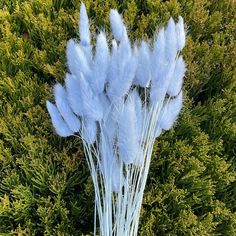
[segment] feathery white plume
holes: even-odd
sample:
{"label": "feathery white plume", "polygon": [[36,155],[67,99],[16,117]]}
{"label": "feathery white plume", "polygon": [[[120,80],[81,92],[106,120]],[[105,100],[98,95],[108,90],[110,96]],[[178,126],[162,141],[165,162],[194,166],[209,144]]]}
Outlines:
{"label": "feathery white plume", "polygon": [[118,65],[119,73],[122,80],[122,74],[129,63],[129,62],[133,56],[135,60],[136,58],[134,56],[133,51],[132,53],[131,43],[128,37],[127,32],[125,26],[124,29],[122,40],[119,45],[118,50],[118,55],[117,53],[118,61]]}
{"label": "feathery white plume", "polygon": [[107,93],[112,102],[114,102],[118,100],[128,93],[129,90],[132,84],[133,79],[134,79],[136,67],[136,60],[134,56],[130,56],[129,59],[129,65],[127,62],[124,66],[124,68],[121,68],[123,69],[119,71],[117,76],[114,75],[113,80],[109,80],[108,89],[107,88]]}
{"label": "feathery white plume", "polygon": [[183,49],[185,45],[185,36],[186,32],[185,34],[184,23],[183,19],[180,15],[178,19],[179,19],[179,20],[177,24],[176,25],[177,44],[177,48],[179,51]]}
{"label": "feathery white plume", "polygon": [[104,122],[107,118],[107,114],[109,114],[111,110],[111,106],[112,106],[110,101],[105,93],[102,93],[98,95],[98,97],[99,103],[102,109],[103,115],[103,120]]}
{"label": "feathery white plume", "polygon": [[165,33],[164,28],[161,28],[154,43],[154,48],[152,53],[151,64],[152,80],[156,80],[160,77],[161,77],[163,72],[162,71],[164,70],[167,63],[165,56]]}
{"label": "feathery white plume", "polygon": [[117,121],[112,118],[112,114],[110,113],[109,113],[107,118],[105,122],[104,120],[104,125],[103,130],[107,137],[111,145],[116,141],[117,137],[118,129],[118,125]]}
{"label": "feathery white plume", "polygon": [[183,78],[186,70],[185,64],[182,56],[180,56],[177,60],[175,66],[174,72],[170,81],[169,86],[167,92],[171,97],[177,96],[180,91],[182,87],[183,82]]}
{"label": "feathery white plume", "polygon": [[142,41],[138,54],[138,58],[136,74],[135,76],[134,83],[136,85],[138,85],[142,87],[148,87],[150,80],[150,59],[150,53],[149,48],[146,42]]}
{"label": "feathery white plume", "polygon": [[[114,102],[120,99],[125,95],[127,94],[132,84],[134,78],[137,65],[137,60],[133,53],[132,54],[132,50],[129,39],[128,38],[126,30],[123,36],[123,40],[121,41],[119,46],[116,52],[116,45],[114,45],[114,52],[116,56],[117,54],[117,58],[112,55],[111,60],[113,61],[114,59],[114,65],[111,61],[112,72],[116,72],[116,74],[110,74],[110,79],[109,77],[108,84],[107,93],[112,102]],[[114,69],[112,69],[116,66],[118,68]]]}
{"label": "feathery white plume", "polygon": [[67,57],[67,61],[70,72],[75,75],[78,76],[82,73],[86,75],[89,75],[90,73],[90,68],[88,62],[84,53],[79,44],[75,43],[75,41],[71,39],[70,39],[67,44],[67,52],[66,50]]}
{"label": "feathery white plume", "polygon": [[103,108],[100,100],[98,95],[94,95],[91,88],[88,83],[85,79],[82,73],[81,73],[79,78],[78,78],[68,75],[67,76],[65,81],[68,97],[69,102],[72,109],[75,114],[82,116],[87,116],[95,120],[101,120],[103,115]]}
{"label": "feathery white plume", "polygon": [[175,23],[172,17],[171,17],[168,23],[167,27],[165,31],[165,41],[166,39],[165,49],[166,57],[167,61],[171,62],[172,61],[175,59],[177,51],[177,41],[176,30]]}
{"label": "feathery white plume", "polygon": [[67,137],[73,135],[73,133],[69,128],[63,119],[58,110],[56,106],[48,101],[46,101],[46,106],[51,118],[52,122],[53,125],[57,134],[62,137]]}
{"label": "feathery white plume", "polygon": [[87,116],[95,120],[101,120],[103,115],[103,109],[100,102],[98,95],[94,95],[90,85],[89,84],[86,80],[82,73],[80,74],[80,78],[78,79],[81,99],[82,103],[83,113],[84,116]]}
{"label": "feathery white plume", "polygon": [[108,68],[108,74],[107,78],[108,84],[112,83],[113,79],[115,82],[118,78],[118,71],[119,73],[118,64],[118,48],[116,40],[112,40],[112,49],[111,53],[110,60]]}
{"label": "feathery white plume", "polygon": [[124,30],[124,26],[123,21],[120,15],[117,10],[112,9],[110,12],[110,20],[112,31],[112,33],[115,39],[119,41],[123,40],[122,39],[123,34]]}
{"label": "feathery white plume", "polygon": [[124,179],[124,177],[122,169],[117,160],[114,159],[111,167],[112,175],[112,187],[114,192],[118,193],[123,185]]}
{"label": "feathery white plume", "polygon": [[68,95],[68,99],[70,106],[75,114],[80,115],[78,116],[82,116],[84,115],[83,106],[83,101],[81,97],[80,90],[80,86],[78,80],[76,77],[70,74],[66,74],[65,80],[67,95]]}
{"label": "feathery white plume", "polygon": [[137,166],[141,166],[143,163],[145,158],[144,157],[144,152],[142,147],[142,143],[144,138],[144,133],[143,135],[144,129],[144,124],[145,112],[142,107],[142,102],[140,97],[137,91],[135,90],[134,90],[130,93],[130,97],[131,101],[134,101],[134,106],[136,119],[132,121],[136,127],[137,132],[136,133],[137,136],[135,142],[136,140],[135,160],[134,158],[133,164]]}
{"label": "feathery white plume", "polygon": [[171,129],[171,128],[176,120],[177,117],[182,107],[183,101],[183,95],[182,90],[177,97],[173,99],[170,100],[164,107],[162,112],[161,113],[159,124],[160,128],[167,130]]}
{"label": "feathery white plume", "polygon": [[65,90],[61,84],[56,84],[54,87],[54,93],[55,97],[56,105],[61,115],[67,124],[71,131],[76,132],[78,132],[80,129],[81,124],[79,119],[76,116],[71,109],[68,101],[66,92]]}
{"label": "feathery white plume", "polygon": [[124,105],[125,98],[124,97],[119,99],[118,98],[115,102],[111,102],[112,106],[112,108],[111,112],[112,118],[113,120],[118,121],[120,117],[120,114],[124,112],[124,107],[125,103]]}
{"label": "feathery white plume", "polygon": [[157,80],[153,80],[152,83],[150,94],[150,101],[152,106],[164,100],[169,84],[174,72],[175,66],[175,61],[173,61],[164,66],[164,67],[162,71],[162,74],[155,79]]}
{"label": "feathery white plume", "polygon": [[118,142],[120,158],[124,161],[125,164],[131,164],[135,159],[137,151],[138,143],[138,136],[137,123],[135,109],[135,102],[133,98],[134,97],[128,97],[126,103],[125,103],[123,112],[120,114],[119,125],[118,123],[119,128],[118,137]]}
{"label": "feathery white plume", "polygon": [[117,46],[118,48],[117,43],[117,41],[113,39],[112,42],[112,54],[114,54],[114,52],[117,52]]}
{"label": "feathery white plume", "polygon": [[94,90],[94,92],[98,93],[102,93],[104,89],[105,81],[106,81],[108,65],[109,61],[109,49],[107,43],[105,34],[102,32],[97,36],[96,52],[94,60],[93,72],[93,76],[91,80],[92,86]]}
{"label": "feathery white plume", "polygon": [[[134,106],[136,119],[136,128],[138,133],[138,139],[141,143],[142,139],[142,137],[144,117],[144,111],[142,107],[142,102],[139,93],[135,90],[131,92],[130,97],[134,102]],[[134,123],[135,121],[135,120],[133,121]]]}

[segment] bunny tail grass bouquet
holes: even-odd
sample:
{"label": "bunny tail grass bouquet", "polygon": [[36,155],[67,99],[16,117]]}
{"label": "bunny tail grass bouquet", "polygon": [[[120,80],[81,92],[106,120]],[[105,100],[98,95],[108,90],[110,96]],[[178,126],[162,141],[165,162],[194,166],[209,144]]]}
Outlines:
{"label": "bunny tail grass bouquet", "polygon": [[101,32],[97,35],[95,49],[91,44],[88,16],[83,2],[80,11],[79,31],[81,40],[70,39],[67,45],[66,53],[69,72],[65,77],[65,85],[57,84],[54,87],[55,104],[47,101],[47,109],[51,117],[52,122],[57,134],[63,137],[74,135],[82,139],[84,150],[90,170],[95,190],[95,205],[94,236],[97,232],[96,221],[97,217],[99,221],[99,234],[103,236],[117,235],[122,236],[137,236],[140,211],[151,158],[154,141],[160,135],[163,130],[169,130],[173,125],[181,109],[183,101],[182,84],[186,68],[183,58],[179,54],[185,44],[185,33],[183,20],[180,16],[176,24],[171,17],[165,29],[161,27],[151,46],[143,40],[140,44],[132,45],[128,37],[126,28],[121,17],[116,10],[110,10],[110,20],[112,32],[114,39],[108,44],[105,32]]}

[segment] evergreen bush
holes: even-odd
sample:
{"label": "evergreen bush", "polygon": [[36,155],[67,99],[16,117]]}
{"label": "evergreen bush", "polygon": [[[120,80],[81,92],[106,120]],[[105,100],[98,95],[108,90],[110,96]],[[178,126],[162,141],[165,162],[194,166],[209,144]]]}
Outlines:
{"label": "evergreen bush", "polygon": [[[155,0],[133,0],[115,1],[85,0],[94,37],[98,31],[96,24],[109,32],[109,9],[116,8],[123,14],[125,22],[128,26],[129,35],[133,40],[153,37],[157,26],[163,26],[172,15],[177,21],[178,15],[182,15],[188,28],[187,43],[183,53],[188,68],[184,84],[185,90],[185,103],[179,120],[174,128],[157,139],[155,146],[143,203],[139,235],[167,235],[171,236],[192,235],[210,236],[215,235],[236,236],[236,89],[236,76],[235,1],[229,0],[171,0],[167,1]],[[73,137],[65,139],[59,137],[55,134],[44,102],[52,95],[51,87],[58,81],[62,83],[66,70],[65,49],[66,43],[70,38],[77,37],[77,24],[81,0],[1,0],[0,5],[0,184],[0,235],[92,235],[93,227],[94,194],[92,182],[83,152],[81,141]]]}

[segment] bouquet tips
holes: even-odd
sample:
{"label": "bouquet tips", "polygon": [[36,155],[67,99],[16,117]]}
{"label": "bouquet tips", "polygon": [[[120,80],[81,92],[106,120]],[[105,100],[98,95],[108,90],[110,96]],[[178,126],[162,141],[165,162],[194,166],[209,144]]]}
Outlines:
{"label": "bouquet tips", "polygon": [[[183,19],[180,15],[177,24],[171,17],[166,27],[160,29],[151,46],[144,40],[137,45],[133,46],[129,39],[126,27],[118,10],[110,10],[110,21],[113,40],[108,42],[105,32],[101,31],[96,38],[96,46],[91,45],[91,36],[89,28],[89,21],[85,6],[82,2],[80,12],[79,30],[80,40],[72,39],[68,41],[66,50],[67,62],[69,72],[65,76],[65,85],[55,84],[54,89],[55,105],[47,100],[46,105],[56,132],[61,138],[73,135],[78,136],[82,139],[85,153],[91,173],[95,190],[95,208],[99,221],[99,232],[101,236],[115,235],[130,236],[137,235],[139,218],[143,195],[151,159],[152,150],[154,141],[164,130],[168,130],[172,128],[180,112],[183,102],[182,84],[186,68],[183,57],[179,55],[185,44],[185,32]],[[97,231],[95,215],[94,226],[94,236]]]}

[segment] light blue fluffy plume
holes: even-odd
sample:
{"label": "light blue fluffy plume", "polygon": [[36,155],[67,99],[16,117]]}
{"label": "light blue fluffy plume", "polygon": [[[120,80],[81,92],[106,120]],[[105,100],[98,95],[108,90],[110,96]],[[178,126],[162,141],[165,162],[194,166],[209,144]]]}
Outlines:
{"label": "light blue fluffy plume", "polygon": [[175,61],[171,61],[173,62],[168,62],[167,64],[163,66],[162,72],[163,73],[154,80],[152,82],[150,94],[150,101],[153,106],[158,102],[160,102],[164,100],[167,90],[169,86],[170,81],[173,76],[175,67]]}
{"label": "light blue fluffy plume", "polygon": [[186,70],[185,63],[182,56],[180,56],[177,60],[175,66],[174,72],[170,80],[169,85],[167,91],[168,94],[173,97],[178,95],[182,87],[184,75]]}
{"label": "light blue fluffy plume", "polygon": [[47,101],[46,105],[57,134],[63,137],[70,136],[77,132],[89,147],[98,148],[97,153],[100,167],[105,177],[109,179],[113,191],[118,193],[123,185],[126,177],[124,170],[127,166],[133,165],[139,168],[143,168],[147,155],[146,146],[161,134],[162,130],[168,130],[172,127],[180,112],[183,102],[182,87],[186,66],[180,51],[184,48],[186,35],[183,19],[180,15],[177,24],[171,17],[166,27],[160,28],[152,43],[142,41],[133,45],[129,39],[127,29],[121,16],[117,10],[110,10],[110,22],[113,38],[107,37],[104,31],[100,31],[96,37],[96,43],[95,47],[90,43],[95,41],[89,29],[89,21],[85,6],[82,2],[80,10],[79,31],[80,39],[70,39],[67,44],[66,53],[68,72],[65,77],[65,87],[57,83],[54,88],[55,105]]}
{"label": "light blue fluffy plume", "polygon": [[74,113],[78,115],[79,116],[83,116],[84,114],[82,103],[83,103],[82,98],[80,92],[80,88],[79,83],[77,78],[76,80],[76,77],[70,74],[66,74],[65,81],[67,94],[69,103]]}
{"label": "light blue fluffy plume", "polygon": [[73,112],[70,106],[68,101],[66,92],[62,85],[60,84],[56,84],[54,87],[54,93],[55,97],[56,105],[61,115],[67,124],[71,131],[76,132],[78,132],[80,129],[81,124],[80,121]]}
{"label": "light blue fluffy plume", "polygon": [[150,100],[152,106],[158,102],[163,101],[167,93],[171,96],[176,96],[179,92],[181,90],[183,78],[185,71],[185,65],[182,57],[176,58],[178,50],[182,49],[185,43],[185,33],[184,29],[183,18],[179,16],[179,21],[176,26],[172,17],[170,19],[166,28],[167,29],[161,28],[154,43],[154,48],[152,54],[152,60],[151,64],[152,72],[152,79],[151,83]]}
{"label": "light blue fluffy plume", "polygon": [[167,130],[171,129],[179,114],[182,107],[183,101],[183,92],[181,91],[177,97],[173,99],[172,99],[164,105],[163,109],[160,116],[159,127],[162,129]]}
{"label": "light blue fluffy plume", "polygon": [[109,60],[109,50],[105,35],[102,31],[97,37],[96,51],[94,61],[93,70],[93,74],[91,80],[91,85],[93,88],[95,93],[102,93],[104,90],[105,82],[107,77],[107,73]]}
{"label": "light blue fluffy plume", "polygon": [[151,78],[150,61],[150,52],[148,44],[146,42],[142,41],[141,45],[138,51],[138,57],[137,68],[135,77],[134,82],[135,85],[138,85],[142,87],[148,87]]}
{"label": "light blue fluffy plume", "polygon": [[176,23],[176,28],[177,44],[177,49],[180,51],[184,48],[185,44],[185,37],[186,35],[184,27],[184,22],[182,17],[180,15],[179,18],[177,25]]}
{"label": "light blue fluffy plume", "polygon": [[88,63],[86,56],[83,50],[80,45],[75,42],[74,40],[70,39],[67,44],[67,49],[66,53],[67,57],[67,61],[68,67],[71,73],[77,76],[80,76],[81,72],[82,73],[88,76],[91,73],[89,64]]}
{"label": "light blue fluffy plume", "polygon": [[73,110],[77,115],[86,116],[91,118],[95,120],[101,120],[103,115],[103,108],[98,95],[94,94],[89,84],[86,80],[82,73],[81,73],[79,77],[75,77],[67,76],[66,81],[66,85],[69,101]]}
{"label": "light blue fluffy plume", "polygon": [[124,106],[123,112],[120,115],[119,123],[118,124],[119,128],[118,135],[118,142],[120,158],[124,161],[125,164],[130,164],[135,160],[137,152],[139,145],[138,135],[137,122],[137,118],[135,109],[135,105],[134,96],[129,96],[131,97],[128,97],[126,102]]}
{"label": "light blue fluffy plume", "polygon": [[47,109],[50,115],[52,122],[53,125],[57,134],[62,137],[65,137],[73,135],[73,133],[69,128],[63,119],[58,110],[56,106],[48,101],[46,101],[46,103]]}
{"label": "light blue fluffy plume", "polygon": [[112,172],[112,185],[113,191],[118,193],[123,185],[124,179],[123,171],[121,166],[119,162],[115,159],[115,158],[114,156],[114,163],[113,161],[111,166]]}
{"label": "light blue fluffy plume", "polygon": [[112,49],[111,53],[110,60],[108,68],[108,74],[107,79],[109,84],[109,81],[116,80],[114,81],[118,80],[118,70],[119,72],[118,65],[118,46],[116,40],[112,40]]}
{"label": "light blue fluffy plume", "polygon": [[165,33],[164,28],[160,28],[159,32],[155,41],[154,42],[154,48],[152,54],[151,67],[152,65],[152,79],[154,80],[162,75],[162,70],[163,70],[165,65],[167,64],[165,56],[165,43],[166,45],[165,38]]}
{"label": "light blue fluffy plume", "polygon": [[90,34],[89,25],[89,21],[84,3],[82,3],[80,9],[80,14],[79,29],[80,37],[80,41],[83,46],[88,46],[90,43]]}
{"label": "light blue fluffy plume", "polygon": [[165,54],[167,61],[171,62],[175,59],[177,51],[177,41],[176,30],[175,23],[172,17],[171,17],[168,23],[167,27],[165,31],[165,38],[166,42],[165,47]]}
{"label": "light blue fluffy plume", "polygon": [[[126,33],[123,34],[123,39],[120,43],[119,46],[115,52],[117,56],[116,58],[112,57],[111,56],[111,60],[114,60],[114,65],[112,61],[111,63],[113,68],[112,69],[117,66],[117,73],[115,74],[109,73],[107,93],[112,102],[114,102],[118,100],[128,93],[134,79],[137,65],[137,59],[132,51],[131,45],[126,32]],[[116,72],[113,69],[112,72]]]}
{"label": "light blue fluffy plume", "polygon": [[[106,105],[106,111],[103,112],[105,112],[102,124],[102,132],[107,136],[107,140],[112,144],[115,142],[117,137],[118,119],[119,116],[117,108],[109,102],[109,103],[104,104]],[[107,101],[109,101],[108,99]]]}
{"label": "light blue fluffy plume", "polygon": [[110,20],[112,31],[112,33],[115,39],[119,41],[121,41],[123,36],[124,30],[124,26],[123,21],[120,15],[117,10],[112,9],[110,12]]}

